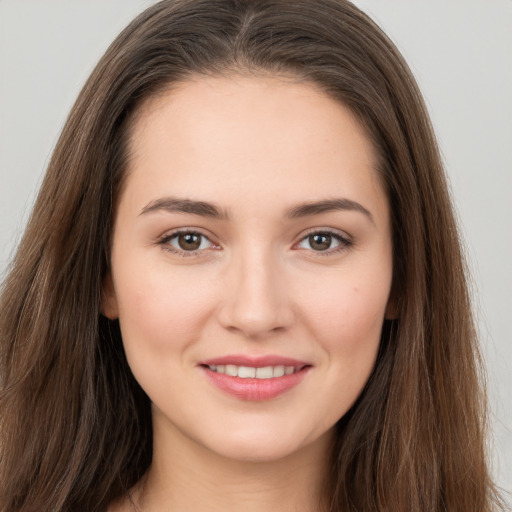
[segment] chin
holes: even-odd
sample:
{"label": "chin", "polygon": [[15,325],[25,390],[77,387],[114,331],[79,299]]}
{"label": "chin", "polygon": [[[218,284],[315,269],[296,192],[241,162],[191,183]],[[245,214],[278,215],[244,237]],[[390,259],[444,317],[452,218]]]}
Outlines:
{"label": "chin", "polygon": [[300,447],[287,445],[283,445],[278,443],[270,443],[263,445],[256,446],[253,442],[249,443],[241,443],[234,445],[223,447],[216,452],[226,458],[240,462],[255,463],[267,463],[274,462],[285,459],[300,451]]}
{"label": "chin", "polygon": [[250,431],[246,431],[238,436],[234,435],[228,436],[224,435],[221,442],[217,444],[210,441],[208,448],[219,455],[229,459],[241,462],[260,463],[268,463],[286,459],[314,447],[318,448],[318,444],[323,443],[329,443],[331,438],[331,430],[317,437],[310,438],[304,435],[295,438],[285,434],[276,435],[276,431],[270,432],[260,432]]}

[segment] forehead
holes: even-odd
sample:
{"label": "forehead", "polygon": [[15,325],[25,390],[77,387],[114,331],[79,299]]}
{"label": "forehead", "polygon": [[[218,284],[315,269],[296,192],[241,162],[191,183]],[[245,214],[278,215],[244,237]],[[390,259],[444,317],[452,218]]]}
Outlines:
{"label": "forehead", "polygon": [[284,203],[304,200],[303,195],[307,191],[311,200],[328,197],[336,187],[346,195],[377,191],[381,193],[373,145],[358,120],[346,106],[326,95],[316,85],[287,78],[235,76],[226,78],[199,77],[179,84],[152,98],[143,105],[132,126],[130,143],[131,155],[127,183],[150,200],[156,195],[168,194],[195,197],[215,192],[217,200],[273,198]]}

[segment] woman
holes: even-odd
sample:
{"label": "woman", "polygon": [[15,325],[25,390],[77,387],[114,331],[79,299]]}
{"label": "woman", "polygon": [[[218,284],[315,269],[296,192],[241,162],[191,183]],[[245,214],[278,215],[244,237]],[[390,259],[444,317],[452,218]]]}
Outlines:
{"label": "woman", "polygon": [[484,448],[484,398],[480,390],[477,347],[457,233],[437,147],[421,97],[404,61],[385,35],[360,11],[346,1],[183,0],[162,2],[144,12],[117,38],[93,72],[73,108],[53,156],[30,221],[2,293],[1,317],[1,511],[265,509],[339,511],[411,510],[484,511],[499,508],[499,499],[487,473]]}

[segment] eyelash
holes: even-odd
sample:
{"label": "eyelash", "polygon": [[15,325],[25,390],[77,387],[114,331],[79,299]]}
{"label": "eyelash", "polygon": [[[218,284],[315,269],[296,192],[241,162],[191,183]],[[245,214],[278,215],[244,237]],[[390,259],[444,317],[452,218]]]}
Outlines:
{"label": "eyelash", "polygon": [[300,244],[306,240],[310,237],[316,235],[325,235],[329,236],[340,244],[337,247],[328,249],[324,251],[317,251],[311,250],[315,255],[322,256],[329,256],[343,252],[351,247],[353,243],[347,236],[342,235],[338,232],[332,230],[326,229],[321,230],[313,229],[302,237],[298,243],[294,245],[294,247]]}
{"label": "eyelash", "polygon": [[192,229],[182,229],[165,235],[157,242],[165,250],[181,257],[198,257],[204,249],[201,250],[199,249],[189,251],[183,250],[178,249],[170,245],[170,241],[182,235],[188,234],[189,235],[196,235],[203,238],[207,240],[214,246],[216,245],[204,234],[196,230]]}
{"label": "eyelash", "polygon": [[[195,235],[207,240],[215,247],[215,244],[204,234],[196,230],[190,229],[182,229],[165,235],[157,242],[165,250],[181,257],[198,257],[206,249],[197,249],[189,251],[178,249],[170,245],[170,241],[184,234]],[[296,247],[313,235],[328,235],[340,244],[333,249],[329,248],[324,251],[317,251],[310,249],[315,255],[324,256],[328,256],[341,253],[351,247],[353,243],[348,237],[342,235],[337,232],[327,229],[321,230],[315,229],[305,234],[293,247]]]}

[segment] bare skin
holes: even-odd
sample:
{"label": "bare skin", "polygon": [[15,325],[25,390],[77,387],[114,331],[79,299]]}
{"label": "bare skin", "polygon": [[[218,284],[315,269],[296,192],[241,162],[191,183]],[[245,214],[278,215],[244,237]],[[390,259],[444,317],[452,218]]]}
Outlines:
{"label": "bare skin", "polygon": [[[111,506],[108,512],[157,512],[240,511],[320,512],[323,508],[321,501],[335,426],[361,393],[375,363],[384,318],[393,310],[389,300],[392,276],[392,251],[389,205],[378,176],[372,144],[349,110],[310,84],[283,79],[240,76],[228,78],[197,78],[147,102],[132,128],[132,159],[115,218],[110,277],[106,280],[103,313],[111,318],[119,318],[125,350],[132,372],[153,403],[154,454],[152,467],[130,494]],[[257,357],[292,358],[300,362],[292,371],[301,375],[292,388],[263,399],[229,393],[215,383],[221,368],[206,362],[225,357]]]}
{"label": "bare skin", "polygon": [[[163,467],[153,464],[151,471],[137,486],[130,491],[131,502],[125,497],[115,503],[109,508],[109,512],[181,511],[186,512],[240,510],[241,506],[246,512],[258,512],[276,507],[284,512],[298,512],[321,511],[321,491],[325,477],[325,462],[331,442],[328,435],[302,453],[296,453],[280,461],[265,463],[249,463],[217,458],[210,453],[206,454],[194,447],[185,438],[182,445],[175,446],[176,450],[165,453],[173,463]],[[323,451],[318,448],[323,444]]]}

